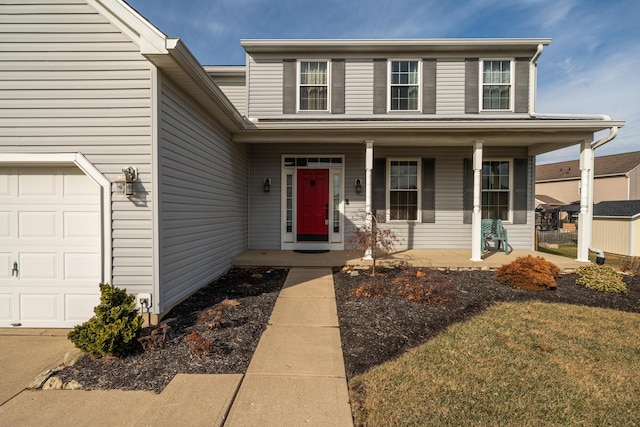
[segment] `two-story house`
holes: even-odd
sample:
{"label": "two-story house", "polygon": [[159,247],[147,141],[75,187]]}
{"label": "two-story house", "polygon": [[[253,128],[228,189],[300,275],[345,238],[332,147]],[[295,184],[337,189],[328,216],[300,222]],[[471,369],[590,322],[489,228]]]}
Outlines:
{"label": "two-story house", "polygon": [[[581,145],[581,188],[591,188],[594,149],[612,139],[623,122],[600,116],[541,115],[535,111],[536,62],[550,39],[303,40],[244,40],[247,61],[243,67],[202,67],[180,39],[167,37],[122,0],[11,0],[0,12],[0,319],[0,326],[68,327],[88,319],[98,298],[98,282],[109,282],[135,294],[150,294],[152,314],[160,317],[181,300],[228,269],[233,258],[248,249],[345,249],[355,229],[366,221],[365,213],[373,212],[400,237],[400,248],[468,248],[472,260],[481,262],[480,219],[502,218],[514,249],[533,249],[534,213],[534,158],[538,154],[577,144]],[[586,190],[581,201],[581,220],[590,221],[592,202]],[[580,235],[579,259],[586,261],[591,235]],[[607,137],[594,142],[594,132],[610,129]]]}

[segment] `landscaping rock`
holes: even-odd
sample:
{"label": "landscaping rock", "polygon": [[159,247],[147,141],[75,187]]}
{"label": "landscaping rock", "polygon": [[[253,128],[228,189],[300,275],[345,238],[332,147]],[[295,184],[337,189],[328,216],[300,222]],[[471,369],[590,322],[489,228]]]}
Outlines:
{"label": "landscaping rock", "polygon": [[75,380],[73,380],[64,385],[64,390],[79,390],[83,388],[82,384]]}
{"label": "landscaping rock", "polygon": [[46,370],[39,374],[27,387],[29,389],[38,389],[42,388],[43,384],[52,376],[54,372],[51,370]]}
{"label": "landscaping rock", "polygon": [[53,376],[48,379],[42,386],[42,390],[60,390],[63,388],[63,384],[62,380],[58,377],[57,376]]}
{"label": "landscaping rock", "polygon": [[64,366],[71,366],[75,365],[75,363],[83,357],[85,356],[85,354],[77,350],[73,350],[71,351],[66,353],[63,359],[63,362]]}

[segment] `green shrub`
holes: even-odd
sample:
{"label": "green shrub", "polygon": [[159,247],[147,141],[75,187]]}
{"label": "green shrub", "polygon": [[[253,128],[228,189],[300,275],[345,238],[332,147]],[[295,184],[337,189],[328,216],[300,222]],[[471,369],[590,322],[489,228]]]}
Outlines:
{"label": "green shrub", "polygon": [[525,257],[519,257],[511,263],[501,266],[495,273],[496,280],[503,284],[529,291],[539,291],[547,289],[555,289],[557,286],[555,278],[560,274],[559,268],[554,264],[546,260],[542,257],[534,257],[529,255]]}
{"label": "green shrub", "polygon": [[626,261],[624,263],[621,269],[623,272],[627,272],[632,275],[635,276],[640,276],[640,257],[628,257]]}
{"label": "green shrub", "polygon": [[135,308],[134,295],[127,295],[126,290],[121,290],[109,284],[100,284],[101,297],[100,303],[94,310],[95,316],[82,324],[77,326],[68,334],[68,338],[72,341],[77,348],[97,358],[105,356],[124,356],[131,352],[135,349],[141,332],[143,320]]}
{"label": "green shrub", "polygon": [[580,267],[577,272],[578,276],[576,283],[601,292],[614,293],[627,293],[627,288],[621,276],[614,270],[607,266],[603,266],[592,264],[591,264]]}

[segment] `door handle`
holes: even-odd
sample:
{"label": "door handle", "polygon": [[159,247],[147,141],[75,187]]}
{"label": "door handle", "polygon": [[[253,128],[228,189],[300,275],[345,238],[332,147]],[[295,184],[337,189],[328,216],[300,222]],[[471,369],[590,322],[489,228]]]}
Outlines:
{"label": "door handle", "polygon": [[12,272],[12,277],[18,277],[18,266],[17,262],[14,262]]}

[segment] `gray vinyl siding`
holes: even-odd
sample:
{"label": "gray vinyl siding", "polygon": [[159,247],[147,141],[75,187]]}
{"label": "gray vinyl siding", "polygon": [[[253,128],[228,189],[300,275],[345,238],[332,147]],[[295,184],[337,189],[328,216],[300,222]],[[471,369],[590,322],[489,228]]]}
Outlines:
{"label": "gray vinyl siding", "polygon": [[222,274],[232,266],[231,259],[247,249],[247,212],[248,146],[232,143],[230,133],[224,129],[167,78],[163,78],[161,86],[160,127],[158,156],[160,181],[159,210],[159,231],[161,295],[163,305],[159,310],[164,311]]}
{"label": "gray vinyl siding", "polygon": [[216,80],[216,84],[223,92],[232,103],[239,112],[244,115],[246,114],[246,100],[247,94],[246,89],[246,85],[244,82],[222,81]]}
{"label": "gray vinyl siding", "polygon": [[254,58],[249,56],[248,59],[249,63],[248,84],[248,116],[260,118],[282,116],[283,102],[283,64],[281,60],[275,60],[255,61]]}
{"label": "gray vinyl siding", "polygon": [[372,114],[373,108],[373,61],[347,61],[345,65],[345,109],[346,114],[357,115],[363,116]]}
{"label": "gray vinyl siding", "polygon": [[139,47],[83,0],[37,1],[16,1],[2,7],[2,24],[0,28],[0,152],[33,153],[81,153],[112,183],[124,167],[135,166],[139,172],[139,181],[136,185],[136,198],[132,201],[115,193],[112,198],[112,230],[113,284],[131,293],[152,292],[153,278],[152,255],[152,201],[155,196],[151,191],[151,88],[152,66],[139,52]]}
{"label": "gray vinyl siding", "polygon": [[449,115],[460,115],[465,113],[465,62],[462,60],[437,60],[436,75],[437,82],[436,87],[436,114]]}
{"label": "gray vinyl siding", "polygon": [[[334,145],[328,144],[299,146],[287,144],[255,144],[251,146],[250,211],[250,226],[249,249],[280,249],[281,215],[281,178],[280,163],[282,154],[345,154],[345,197],[350,202],[345,207],[345,242],[348,249],[349,238],[362,222],[359,218],[365,207],[365,191],[356,194],[353,183],[359,177],[365,186],[364,156],[365,152],[364,145]],[[394,231],[399,239],[396,248],[435,249],[471,249],[471,224],[463,224],[463,167],[464,159],[472,156],[472,148],[390,147],[374,147],[374,157],[410,157],[435,159],[435,223],[388,222],[383,225]],[[509,234],[509,242],[514,249],[531,249],[533,245],[533,230],[534,222],[533,203],[529,196],[529,213],[527,224],[518,225],[506,224]],[[526,149],[485,147],[485,157],[516,158],[526,157]],[[533,195],[533,165],[529,161],[529,195]],[[262,182],[267,176],[272,180],[271,192],[263,192]]]}
{"label": "gray vinyl siding", "polygon": [[[365,194],[364,190],[359,194],[355,192],[354,182],[356,178],[362,179],[363,187],[365,182],[364,165],[364,145],[356,145],[306,144],[301,146],[288,144],[252,144],[251,149],[251,166],[249,190],[250,204],[249,218],[250,224],[249,249],[281,249],[281,198],[282,174],[281,169],[282,155],[344,155],[345,176],[344,180],[345,198],[349,200],[349,205],[345,207],[344,226],[346,231],[345,236],[346,240],[352,234],[355,218],[358,211],[364,212]],[[265,178],[271,178],[271,192],[264,192],[263,183]]]}

